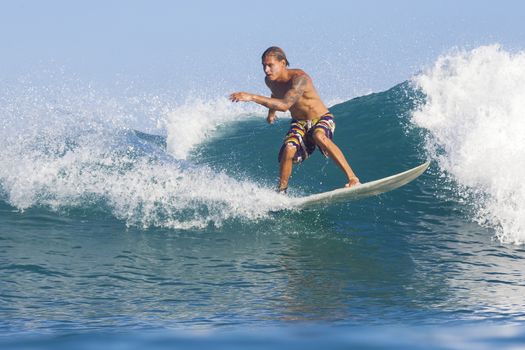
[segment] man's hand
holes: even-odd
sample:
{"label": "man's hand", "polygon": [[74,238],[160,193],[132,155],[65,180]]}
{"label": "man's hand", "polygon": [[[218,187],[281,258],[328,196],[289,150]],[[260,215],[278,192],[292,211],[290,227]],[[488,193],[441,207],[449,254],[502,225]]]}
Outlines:
{"label": "man's hand", "polygon": [[273,124],[277,118],[275,115],[268,115],[267,120],[267,121],[269,124]]}
{"label": "man's hand", "polygon": [[253,95],[249,93],[243,92],[237,92],[230,95],[229,98],[232,102],[238,102],[243,101],[247,102],[252,101],[252,99]]}
{"label": "man's hand", "polygon": [[276,115],[276,111],[271,109],[270,109],[268,113],[267,119],[266,119],[269,124],[271,124],[277,119]]}

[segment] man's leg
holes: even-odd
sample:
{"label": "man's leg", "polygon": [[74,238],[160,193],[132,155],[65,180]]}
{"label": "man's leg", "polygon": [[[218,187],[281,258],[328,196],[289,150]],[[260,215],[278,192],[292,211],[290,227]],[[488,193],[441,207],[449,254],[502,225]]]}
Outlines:
{"label": "man's leg", "polygon": [[293,159],[297,150],[297,149],[294,145],[289,143],[285,145],[280,161],[280,172],[279,191],[283,191],[287,189],[289,177],[291,176],[293,164]]}
{"label": "man's leg", "polygon": [[344,187],[349,187],[360,183],[359,180],[354,173],[342,152],[336,144],[326,136],[325,132],[320,128],[314,131],[313,138],[318,147],[322,148],[323,151],[331,158],[335,161],[337,165],[341,168],[348,178],[348,182]]}

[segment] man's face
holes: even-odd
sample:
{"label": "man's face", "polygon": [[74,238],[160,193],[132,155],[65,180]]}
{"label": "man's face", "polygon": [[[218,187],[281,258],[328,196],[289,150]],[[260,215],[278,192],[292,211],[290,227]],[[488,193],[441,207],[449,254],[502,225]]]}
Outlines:
{"label": "man's face", "polygon": [[284,60],[280,61],[276,59],[274,55],[269,55],[264,58],[262,62],[263,68],[267,78],[270,80],[275,80],[279,77],[286,66],[286,62]]}

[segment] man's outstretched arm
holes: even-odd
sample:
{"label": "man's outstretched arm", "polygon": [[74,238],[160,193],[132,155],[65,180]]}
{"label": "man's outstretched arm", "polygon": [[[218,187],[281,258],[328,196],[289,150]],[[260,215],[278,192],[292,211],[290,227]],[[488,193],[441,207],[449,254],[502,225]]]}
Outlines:
{"label": "man's outstretched arm", "polygon": [[285,96],[281,99],[262,96],[244,92],[238,92],[230,95],[230,99],[232,102],[249,101],[262,105],[272,110],[287,112],[298,100],[301,97],[305,90],[308,80],[307,76],[302,75],[294,78],[293,81],[292,88],[286,92]]}

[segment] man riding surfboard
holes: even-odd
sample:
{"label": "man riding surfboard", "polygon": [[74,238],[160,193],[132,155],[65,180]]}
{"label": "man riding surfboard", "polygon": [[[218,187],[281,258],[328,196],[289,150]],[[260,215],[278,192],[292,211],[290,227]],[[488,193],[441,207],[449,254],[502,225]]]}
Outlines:
{"label": "man riding surfboard", "polygon": [[288,68],[289,63],[283,50],[278,47],[270,47],[262,54],[262,63],[265,74],[265,82],[271,91],[271,98],[244,92],[237,92],[230,95],[230,101],[235,102],[243,101],[256,103],[268,108],[267,123],[273,123],[276,118],[276,111],[290,111],[292,118],[290,128],[285,138],[279,154],[280,169],[279,192],[286,192],[289,178],[292,172],[292,164],[302,162],[318,147],[325,156],[332,158],[345,174],[349,180],[344,187],[350,187],[360,183],[339,147],[332,141],[335,125],[334,118],[322,101],[314,87],[312,79],[302,70]]}

